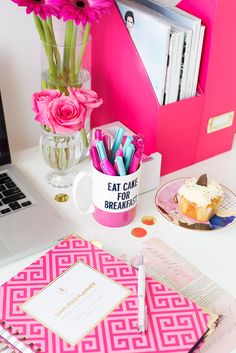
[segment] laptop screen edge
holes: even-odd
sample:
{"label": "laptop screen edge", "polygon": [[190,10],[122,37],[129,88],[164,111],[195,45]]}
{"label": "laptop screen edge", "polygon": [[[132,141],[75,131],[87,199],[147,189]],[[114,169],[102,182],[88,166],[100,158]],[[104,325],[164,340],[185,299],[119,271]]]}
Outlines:
{"label": "laptop screen edge", "polygon": [[3,106],[1,95],[1,90],[0,92],[0,166],[3,165],[10,163],[11,163],[11,158],[9,145],[7,133],[5,120]]}

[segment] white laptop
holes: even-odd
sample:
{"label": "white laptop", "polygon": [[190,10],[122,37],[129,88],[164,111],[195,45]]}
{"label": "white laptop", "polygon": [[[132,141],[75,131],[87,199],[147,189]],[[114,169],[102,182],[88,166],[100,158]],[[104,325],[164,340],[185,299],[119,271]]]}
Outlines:
{"label": "white laptop", "polygon": [[49,203],[14,165],[11,164],[11,159],[4,116],[3,106],[0,92],[0,265],[41,250],[54,244],[72,232],[72,226],[57,213]]}

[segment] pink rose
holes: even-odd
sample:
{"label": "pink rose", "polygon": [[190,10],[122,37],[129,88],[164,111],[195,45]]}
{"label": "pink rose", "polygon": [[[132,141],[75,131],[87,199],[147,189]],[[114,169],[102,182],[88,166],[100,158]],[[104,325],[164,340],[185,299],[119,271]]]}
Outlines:
{"label": "pink rose", "polygon": [[102,99],[98,99],[97,94],[95,91],[87,89],[79,88],[75,88],[69,87],[68,90],[69,92],[69,96],[74,97],[82,104],[86,106],[90,112],[91,112],[93,108],[96,108],[100,106],[103,102],[103,100]]}
{"label": "pink rose", "polygon": [[54,90],[46,89],[39,92],[34,93],[32,96],[32,108],[35,113],[36,113],[35,120],[39,122],[40,124],[45,125],[49,125],[49,123],[46,112],[48,104],[55,98],[60,97],[61,95],[59,90]]}
{"label": "pink rose", "polygon": [[55,133],[72,133],[76,131],[80,130],[84,127],[84,123],[86,115],[86,107],[80,104],[75,98],[67,96],[60,96],[60,97],[53,99],[49,104],[47,108],[47,116],[49,123]]}

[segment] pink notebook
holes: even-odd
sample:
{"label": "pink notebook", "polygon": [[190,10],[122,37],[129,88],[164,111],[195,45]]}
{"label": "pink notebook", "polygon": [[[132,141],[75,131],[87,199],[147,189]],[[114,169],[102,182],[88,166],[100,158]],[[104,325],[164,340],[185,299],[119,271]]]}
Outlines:
{"label": "pink notebook", "polygon": [[[150,278],[146,278],[146,293],[148,316],[148,329],[146,334],[137,333],[137,309],[138,305],[137,290],[137,270],[84,240],[72,236],[63,241],[0,287],[0,336],[8,340],[12,337],[11,343],[17,346],[20,351],[28,352],[57,353],[147,353],[183,353],[192,352],[208,329],[209,315],[193,302],[156,281]],[[74,346],[69,344],[50,329],[46,327],[23,310],[21,305],[40,292],[52,282],[66,271],[78,261],[85,266],[89,265],[92,270],[108,277],[114,284],[126,289],[129,293],[124,300]],[[69,308],[69,304],[58,311],[57,316]],[[75,304],[72,298],[70,305]],[[58,288],[63,292],[66,288]],[[23,345],[29,347],[23,349]],[[53,305],[52,301],[49,305]]]}

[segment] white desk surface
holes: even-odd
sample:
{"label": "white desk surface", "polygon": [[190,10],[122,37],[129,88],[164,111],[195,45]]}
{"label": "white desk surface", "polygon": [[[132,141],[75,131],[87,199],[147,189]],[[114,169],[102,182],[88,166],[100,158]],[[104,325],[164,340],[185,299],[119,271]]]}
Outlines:
{"label": "white desk surface", "polygon": [[[83,216],[78,214],[73,204],[72,197],[65,203],[56,203],[53,198],[57,193],[65,192],[71,196],[71,188],[58,189],[48,185],[44,179],[49,167],[43,162],[38,146],[22,151],[14,155],[13,161],[21,170],[35,185],[62,215],[69,219],[74,226],[75,232],[81,235],[88,240],[99,240],[103,243],[103,248],[110,252],[116,256],[126,253],[133,254],[138,250],[144,241],[152,237],[159,237],[181,254],[201,271],[212,279],[236,298],[236,223],[226,229],[212,232],[201,232],[188,230],[175,226],[162,217],[155,208],[154,199],[156,192],[155,190],[140,196],[137,215],[134,221],[129,225],[123,228],[113,229],[104,227],[95,222],[90,215]],[[230,151],[189,167],[167,175],[161,178],[161,185],[171,180],[182,177],[191,176],[197,176],[206,172],[212,178],[229,188],[236,193],[236,141],[234,142],[234,148]],[[44,252],[41,252],[7,265],[0,267],[0,284],[4,283],[8,279],[40,256]],[[136,238],[131,235],[131,230],[136,226],[140,226],[146,228],[148,232],[147,236],[143,238]],[[145,226],[140,222],[143,215],[152,215],[156,217],[157,223],[152,226]],[[87,168],[88,162],[82,162],[79,168]]]}

